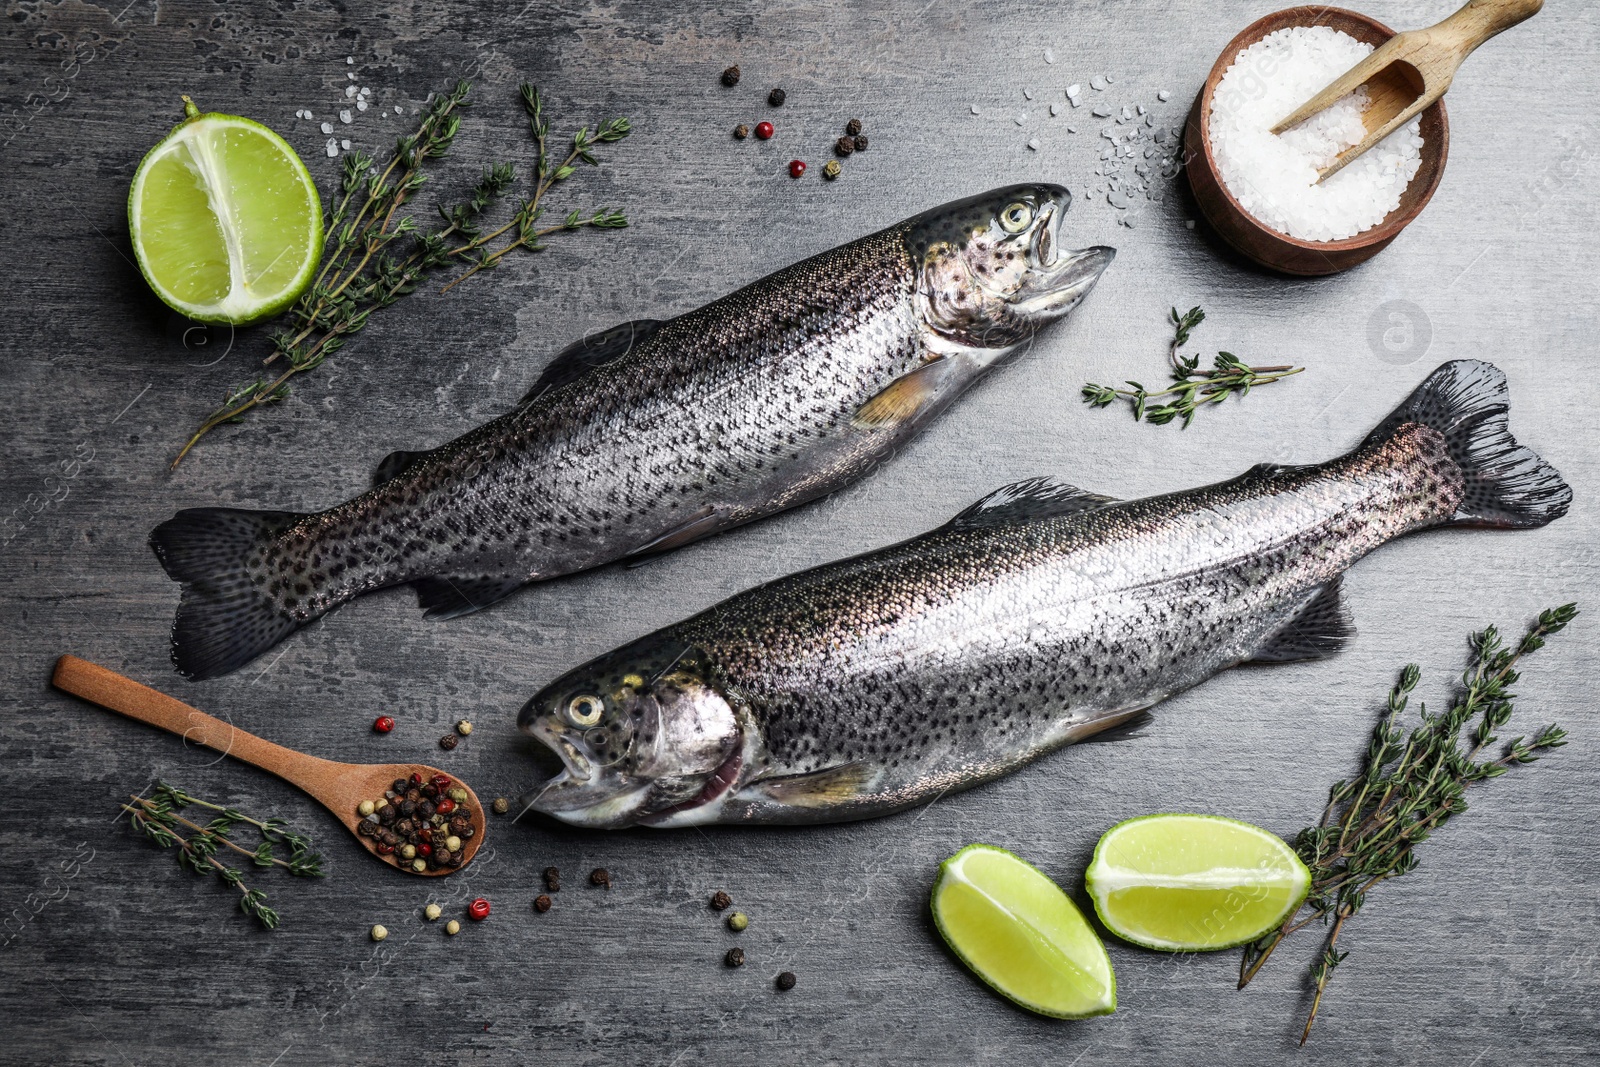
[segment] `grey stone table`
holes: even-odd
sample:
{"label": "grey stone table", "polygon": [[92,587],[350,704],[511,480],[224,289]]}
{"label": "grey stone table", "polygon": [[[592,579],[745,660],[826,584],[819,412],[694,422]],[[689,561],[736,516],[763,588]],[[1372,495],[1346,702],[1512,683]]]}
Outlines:
{"label": "grey stone table", "polygon": [[[153,525],[186,505],[321,508],[354,493],[388,450],[438,443],[505,409],[567,340],[633,316],[675,314],[787,263],[954,196],[1026,178],[1095,189],[1102,122],[1066,105],[1065,87],[1178,124],[1222,44],[1270,5],[1243,2],[782,4],[740,14],[714,4],[208,4],[187,0],[15,0],[1,36],[6,312],[3,375],[3,759],[11,796],[0,830],[0,1061],[10,1064],[537,1063],[1567,1063],[1595,1057],[1600,933],[1600,745],[1593,613],[1532,664],[1520,688],[1525,726],[1560,719],[1574,735],[1559,756],[1492,784],[1354,924],[1311,1047],[1293,1052],[1315,940],[1291,941],[1248,991],[1234,991],[1235,954],[1170,958],[1111,943],[1122,1005],[1114,1016],[1076,1025],[1033,1017],[992,996],[942,950],[924,904],[937,861],[972,840],[1014,848],[1071,888],[1107,825],[1150,810],[1217,811],[1291,834],[1319,810],[1329,781],[1350,771],[1396,667],[1419,661],[1429,701],[1443,702],[1469,632],[1488,621],[1518,628],[1540,608],[1572,599],[1600,607],[1596,556],[1597,135],[1593,106],[1600,9],[1560,2],[1472,57],[1449,99],[1454,137],[1447,175],[1430,209],[1380,258],[1333,279],[1289,280],[1254,271],[1210,244],[1179,179],[1124,213],[1100,195],[1074,204],[1066,233],[1122,252],[1086,306],[972,394],[894,462],[846,493],[634,570],[613,569],[535,589],[469,619],[425,624],[406,590],[362,599],[227,680],[190,685],[169,669],[166,635],[177,596],[144,543]],[[285,784],[49,690],[51,662],[68,650],[142,679],[270,738],[337,759],[438,761],[490,796],[527,788],[535,773],[513,716],[529,693],[567,666],[770,577],[922,531],[1002,482],[1046,472],[1119,496],[1189,487],[1267,460],[1322,460],[1351,445],[1436,363],[1462,355],[1493,360],[1510,374],[1516,431],[1568,475],[1577,498],[1568,518],[1533,534],[1439,531],[1386,547],[1356,567],[1347,582],[1361,636],[1328,662],[1234,671],[1162,706],[1139,737],[1066,751],[1004,781],[886,821],[797,831],[575,833],[538,822],[499,824],[475,866],[429,884],[380,869],[323,812]],[[279,409],[213,436],[173,474],[166,467],[183,435],[267,352],[265,330],[193,332],[154,302],[131,265],[123,199],[139,157],[178,116],[178,93],[281,129],[326,185],[325,119],[358,148],[384,151],[428,94],[470,76],[477,98],[438,187],[461,190],[491,158],[528,159],[515,87],[524,78],[545,86],[558,129],[626,113],[638,131],[560,195],[560,206],[625,205],[633,227],[562,242],[443,297],[430,289],[387,311]],[[259,932],[215,881],[194,878],[116,819],[118,799],[159,776],[311,830],[329,861],[323,882],[261,876],[285,923]],[[1208,309],[1197,343],[1310,370],[1178,431],[1080,405],[1083,381],[1160,376],[1170,304]],[[704,902],[720,888],[753,917],[741,971],[720,962],[733,942]],[[830,185],[816,174],[848,116],[863,117],[873,143]],[[497,910],[452,940],[417,916],[430,897],[454,912],[481,893]],[[766,88],[789,90],[772,143],[734,143],[730,128],[768,116]],[[1454,4],[1381,1],[1367,7],[1392,25],[1427,25]],[[554,910],[531,912],[539,870],[567,872]],[[339,123],[347,83],[371,87],[374,106]],[[478,728],[453,754],[434,743],[460,717]],[[616,879],[610,893],[583,884],[599,864]],[[402,724],[381,741],[368,728],[379,712]],[[746,79],[730,92],[716,78],[733,61]],[[812,161],[803,182],[783,173],[792,156]]]}

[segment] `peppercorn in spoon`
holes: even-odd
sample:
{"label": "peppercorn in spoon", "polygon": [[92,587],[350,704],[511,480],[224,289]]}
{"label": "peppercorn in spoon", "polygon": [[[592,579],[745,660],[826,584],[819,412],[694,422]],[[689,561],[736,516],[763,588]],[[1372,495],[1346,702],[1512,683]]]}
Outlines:
{"label": "peppercorn in spoon", "polygon": [[124,715],[161,728],[275,774],[317,799],[373,852],[402,871],[427,876],[444,876],[470,863],[485,838],[484,808],[471,788],[435,768],[419,764],[347,764],[314,757],[266,741],[108,669],[68,654],[58,660],[52,681],[57,688]]}

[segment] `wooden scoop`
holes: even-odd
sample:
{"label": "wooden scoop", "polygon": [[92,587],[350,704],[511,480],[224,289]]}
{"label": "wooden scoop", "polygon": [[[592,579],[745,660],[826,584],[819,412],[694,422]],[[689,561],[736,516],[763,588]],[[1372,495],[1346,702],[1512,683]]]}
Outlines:
{"label": "wooden scoop", "polygon": [[1366,84],[1370,103],[1362,116],[1366,135],[1319,173],[1318,182],[1327,179],[1440,98],[1452,84],[1455,73],[1467,56],[1491,37],[1533,16],[1543,7],[1543,0],[1470,0],[1464,7],[1431,28],[1400,32],[1273,127],[1271,133],[1281,135]]}
{"label": "wooden scoop", "polygon": [[[380,799],[395,780],[420,773],[424,780],[445,772],[420,764],[347,764],[314,757],[268,742],[106,668],[66,654],[58,660],[52,681],[57,688],[119,713],[166,730],[270,772],[305,791],[329,809],[377,857],[406,872],[431,876],[445,876],[460,868],[441,867],[420,872],[375,851],[376,838],[359,835],[357,806],[363,801]],[[463,841],[461,868],[470,863],[486,837],[487,827],[483,807],[471,788],[453,775],[445,775],[468,793],[467,808],[477,832]]]}

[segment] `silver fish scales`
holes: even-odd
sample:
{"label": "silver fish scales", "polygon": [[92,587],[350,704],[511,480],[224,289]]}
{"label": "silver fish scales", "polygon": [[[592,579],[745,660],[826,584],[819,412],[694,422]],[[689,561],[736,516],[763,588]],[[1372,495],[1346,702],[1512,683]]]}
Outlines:
{"label": "silver fish scales", "polygon": [[1340,576],[1364,554],[1407,532],[1448,525],[1536,527],[1564,514],[1572,495],[1557,473],[1508,433],[1505,377],[1489,364],[1461,361],[1442,366],[1354,451],[1321,465],[1259,466],[1228,482],[1140,500],[1120,501],[1040,478],[1001,489],[937,530],[895,546],[771,582],[599,658],[550,684],[523,707],[519,725],[563,760],[563,771],[526,798],[527,805],[574,824],[603,827],[741,822],[807,823],[881,816],[995,778],[1062,746],[1083,739],[1239,662],[1314,658],[1335,652],[1353,632],[1340,593]]}

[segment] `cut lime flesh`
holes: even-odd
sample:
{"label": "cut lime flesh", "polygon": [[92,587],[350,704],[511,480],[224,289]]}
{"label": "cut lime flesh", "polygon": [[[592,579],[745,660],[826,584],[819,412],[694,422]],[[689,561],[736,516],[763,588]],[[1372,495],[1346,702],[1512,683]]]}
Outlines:
{"label": "cut lime flesh", "polygon": [[1310,872],[1283,839],[1251,824],[1211,815],[1161,814],[1126,820],[1103,834],[1086,875],[1086,888],[1104,925],[1119,937],[1145,947],[1168,951],[1204,951],[1234,947],[1254,940],[1280,925],[1303,901],[1310,887]]}
{"label": "cut lime flesh", "polygon": [[175,310],[199,321],[240,325],[266,318],[288,307],[310,284],[323,250],[322,208],[314,182],[294,150],[270,129],[246,118],[212,113],[187,119],[144,157],[128,196],[130,233],[141,272],[158,296]]}
{"label": "cut lime flesh", "polygon": [[1082,1018],[1111,1013],[1116,1007],[1115,977],[1105,947],[1071,899],[1047,876],[1008,851],[974,843],[943,862],[932,892],[931,906],[937,928],[958,957],[994,990],[1032,1011],[1057,1018]]}

